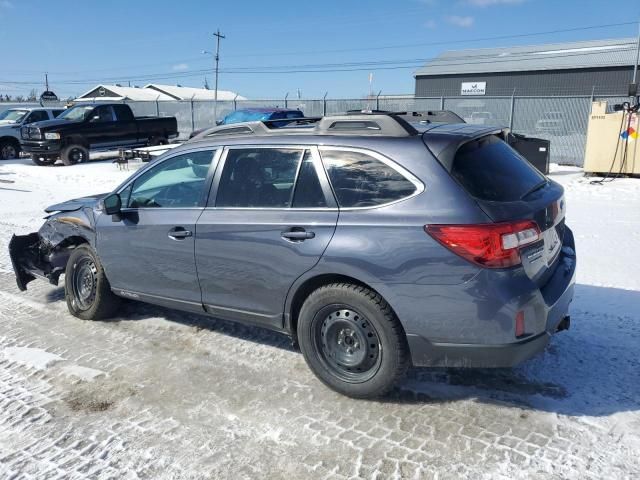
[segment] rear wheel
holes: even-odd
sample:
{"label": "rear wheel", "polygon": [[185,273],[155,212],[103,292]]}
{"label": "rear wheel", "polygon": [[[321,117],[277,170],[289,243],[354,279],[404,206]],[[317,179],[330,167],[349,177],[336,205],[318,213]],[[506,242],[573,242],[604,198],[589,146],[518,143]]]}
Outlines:
{"label": "rear wheel", "polygon": [[18,142],[7,140],[0,142],[0,160],[6,160],[19,158],[20,146]]}
{"label": "rear wheel", "polygon": [[101,264],[93,249],[87,245],[81,245],[74,249],[68,260],[65,272],[65,296],[68,309],[72,315],[85,320],[96,320],[108,318],[115,314],[120,304],[120,298],[113,294]]}
{"label": "rear wheel", "polygon": [[362,286],[350,284],[331,284],[314,291],[305,301],[300,311],[298,323],[298,337],[301,350],[310,368],[323,383],[342,394],[357,398],[371,398],[380,396],[388,392],[403,375],[408,365],[408,351],[405,335],[398,320],[390,307],[380,295]]}
{"label": "rear wheel", "polygon": [[55,164],[57,158],[53,157],[44,157],[36,155],[31,155],[31,159],[36,165],[41,166],[47,166]]}
{"label": "rear wheel", "polygon": [[169,142],[168,141],[165,137],[158,136],[154,136],[149,139],[147,143],[148,143],[148,146],[154,146],[165,145]]}
{"label": "rear wheel", "polygon": [[61,158],[64,165],[68,166],[87,161],[89,158],[89,152],[87,148],[81,145],[77,144],[72,144],[63,148],[61,154]]}

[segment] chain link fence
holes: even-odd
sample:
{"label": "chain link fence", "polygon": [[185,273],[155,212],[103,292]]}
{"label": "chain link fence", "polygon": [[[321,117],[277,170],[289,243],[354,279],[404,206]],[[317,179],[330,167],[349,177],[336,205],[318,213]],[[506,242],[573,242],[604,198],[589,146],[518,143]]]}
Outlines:
{"label": "chain link fence", "polygon": [[[551,140],[551,162],[581,166],[583,162],[589,114],[593,100],[604,100],[608,102],[608,112],[613,111],[613,105],[627,101],[628,97],[602,95],[598,93],[590,96],[546,96],[524,97],[515,95],[494,97],[482,96],[449,96],[422,98],[410,96],[384,96],[360,99],[279,99],[219,101],[216,109],[213,101],[160,101],[156,102],[142,101],[135,102],[127,101],[136,116],[176,116],[180,138],[186,139],[192,131],[215,126],[216,118],[221,119],[232,111],[245,108],[272,107],[301,109],[307,118],[340,113],[350,110],[372,110],[405,111],[451,110],[471,124],[507,126],[515,133]],[[35,104],[23,104],[0,103],[0,111],[9,108],[24,106],[39,106]]]}
{"label": "chain link fence", "polygon": [[[295,108],[302,110],[306,116],[311,117],[341,113],[350,110],[370,110],[407,111],[452,110],[470,124],[509,126],[513,132],[533,137],[544,138],[551,141],[551,161],[555,163],[583,166],[588,121],[592,102],[596,100],[608,101],[608,112],[613,111],[613,105],[627,101],[629,97],[596,95],[590,96],[547,96],[525,97],[514,96],[494,97],[478,96],[421,98],[406,96],[357,99],[282,99],[223,101],[218,102],[217,117],[221,119],[230,112],[237,109],[266,107]],[[128,102],[136,115],[150,115],[173,116],[177,118],[181,138],[185,138],[194,130],[215,126],[214,101],[183,101],[179,102]]]}

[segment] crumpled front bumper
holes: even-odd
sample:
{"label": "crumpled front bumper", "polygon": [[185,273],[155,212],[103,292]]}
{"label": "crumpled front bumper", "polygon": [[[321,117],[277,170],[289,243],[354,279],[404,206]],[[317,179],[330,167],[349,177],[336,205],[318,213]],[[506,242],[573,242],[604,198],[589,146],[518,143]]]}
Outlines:
{"label": "crumpled front bumper", "polygon": [[22,291],[26,291],[28,283],[37,278],[43,279],[54,285],[58,285],[58,280],[66,265],[65,259],[59,254],[53,251],[49,251],[47,247],[41,240],[39,233],[35,232],[27,235],[13,235],[9,243],[9,252],[16,279],[17,286]]}

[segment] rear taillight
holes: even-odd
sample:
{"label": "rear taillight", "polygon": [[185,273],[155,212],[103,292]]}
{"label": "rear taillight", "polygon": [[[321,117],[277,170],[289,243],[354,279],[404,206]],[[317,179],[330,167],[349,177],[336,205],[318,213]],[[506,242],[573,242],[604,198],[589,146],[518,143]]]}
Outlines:
{"label": "rear taillight", "polygon": [[459,225],[428,225],[424,227],[425,231],[444,246],[460,256],[483,267],[492,268],[506,268],[521,264],[519,248],[540,240],[540,229],[534,221],[522,221],[487,224]]}

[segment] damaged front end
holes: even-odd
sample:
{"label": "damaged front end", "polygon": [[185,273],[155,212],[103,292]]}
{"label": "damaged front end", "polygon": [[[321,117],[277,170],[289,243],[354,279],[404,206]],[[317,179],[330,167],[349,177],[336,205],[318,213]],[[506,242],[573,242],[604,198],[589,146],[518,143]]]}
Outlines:
{"label": "damaged front end", "polygon": [[97,203],[97,197],[89,197],[85,199],[75,200],[47,208],[46,212],[57,211],[58,213],[46,217],[46,221],[39,231],[25,235],[13,235],[9,243],[9,252],[18,288],[22,291],[27,290],[27,284],[37,278],[45,280],[54,285],[58,285],[59,277],[65,270],[67,262],[72,250],[80,244],[86,244],[95,245],[95,214],[94,209]]}

